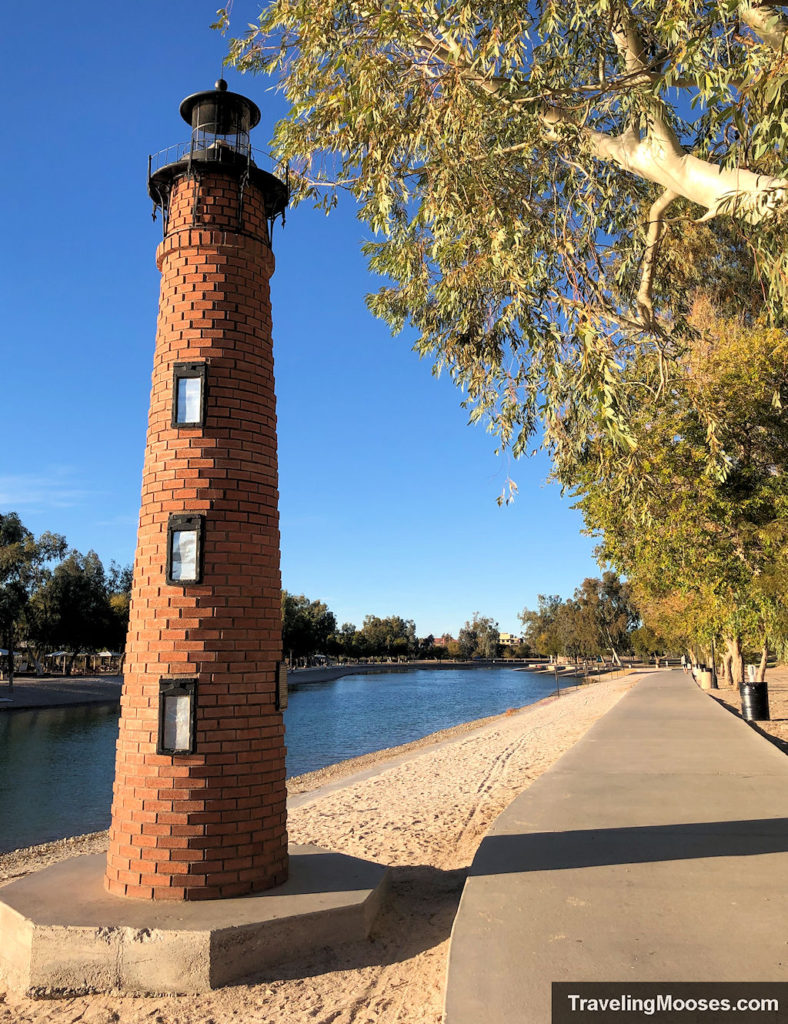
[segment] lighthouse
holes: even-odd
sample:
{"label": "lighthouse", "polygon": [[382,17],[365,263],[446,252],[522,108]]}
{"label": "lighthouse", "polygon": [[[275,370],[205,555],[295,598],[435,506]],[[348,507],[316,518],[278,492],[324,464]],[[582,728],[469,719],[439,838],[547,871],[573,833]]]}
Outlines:
{"label": "lighthouse", "polygon": [[248,135],[261,116],[257,106],[219,81],[214,89],[186,97],[179,110],[191,129],[190,141],[165,151],[149,161],[148,189],[164,231],[156,255],[161,287],[108,852],[75,856],[11,882],[0,890],[0,973],[11,989],[25,994],[122,990],[131,993],[200,993],[296,961],[320,948],[367,938],[389,883],[386,866],[309,845],[287,845],[283,709],[288,695],[281,665],[281,637],[276,424],[269,285],[274,269],[270,230],[289,202],[287,183],[258,165]]}
{"label": "lighthouse", "polygon": [[218,80],[214,89],[188,96],[179,111],[192,130],[190,139],[149,161],[148,190],[164,228],[156,256],[161,282],[152,382],[105,884],[111,894],[150,900],[198,900],[234,897],[281,884],[288,876],[283,708],[287,696],[281,666],[281,634],[276,417],[269,284],[274,268],[270,230],[288,203],[287,183],[256,164],[249,134],[261,118],[257,105]]}

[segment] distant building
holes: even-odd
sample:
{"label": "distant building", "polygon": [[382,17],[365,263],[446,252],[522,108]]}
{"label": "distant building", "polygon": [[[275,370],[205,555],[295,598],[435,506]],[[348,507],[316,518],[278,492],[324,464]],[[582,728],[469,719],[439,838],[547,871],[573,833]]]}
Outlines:
{"label": "distant building", "polygon": [[454,638],[450,635],[447,634],[434,638],[434,646],[447,647],[449,643],[454,642]]}
{"label": "distant building", "polygon": [[504,646],[515,646],[523,643],[522,637],[506,632],[501,632],[499,635],[499,643]]}

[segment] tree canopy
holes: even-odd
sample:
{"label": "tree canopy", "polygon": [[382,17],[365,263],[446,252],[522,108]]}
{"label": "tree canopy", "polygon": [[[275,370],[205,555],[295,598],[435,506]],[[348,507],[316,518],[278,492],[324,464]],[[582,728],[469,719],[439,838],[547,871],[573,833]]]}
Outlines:
{"label": "tree canopy", "polygon": [[556,595],[539,595],[537,610],[524,609],[519,617],[525,628],[525,637],[530,646],[539,653],[553,656],[564,655],[575,658],[609,655],[620,664],[620,653],[629,648],[631,634],[639,622],[639,614],[632,598],[628,584],[617,577],[615,573],[608,571],[600,578],[586,578],[575,591],[573,597],[565,601]]}
{"label": "tree canopy", "polygon": [[[736,661],[734,676],[741,680],[741,644],[757,649],[773,648],[786,636],[788,595],[784,565],[788,551],[788,430],[784,409],[788,399],[788,341],[784,332],[719,318],[707,303],[694,312],[700,336],[681,362],[670,390],[660,402],[644,404],[630,422],[641,453],[636,467],[619,458],[601,431],[587,439],[592,455],[564,479],[573,486],[588,528],[602,539],[598,554],[630,577],[646,622],[675,644],[689,648],[722,637],[729,644],[729,657]],[[705,464],[709,440],[707,427],[697,411],[700,406],[721,412],[716,443],[726,455],[723,474],[709,473]]]}
{"label": "tree canopy", "polygon": [[[764,313],[780,324],[787,291],[785,154],[788,135],[788,22],[780,4],[747,0],[525,0],[269,0],[257,24],[230,44],[229,58],[239,69],[269,72],[292,105],[275,131],[276,154],[290,164],[296,199],[313,198],[328,209],[343,188],[353,195],[373,236],[365,248],[372,270],[389,281],[367,302],[395,331],[409,325],[417,331],[416,349],[465,390],[472,419],[482,419],[516,455],[524,452],[541,419],[547,444],[560,459],[571,458],[590,424],[600,426],[623,446],[637,443],[628,428],[629,413],[647,388],[667,388],[672,364],[691,338],[683,261],[666,255],[666,239],[686,239],[706,277],[757,276]],[[226,12],[220,12],[219,27],[228,29]]]}
{"label": "tree canopy", "polygon": [[92,550],[84,555],[73,549],[54,569],[37,597],[51,612],[47,639],[53,645],[63,649],[74,655],[81,652],[94,652],[118,639],[118,625],[110,603],[110,594],[105,571],[99,556]]}
{"label": "tree canopy", "polygon": [[472,619],[467,621],[459,631],[457,642],[459,646],[460,657],[467,659],[475,657],[490,660],[494,659],[497,655],[500,634],[497,623],[491,617],[481,616],[478,612],[473,615]]}
{"label": "tree canopy", "polygon": [[414,621],[394,615],[383,618],[373,615],[366,615],[361,630],[362,646],[366,654],[374,656],[397,657],[403,656],[414,657],[418,646]]}
{"label": "tree canopy", "polygon": [[46,532],[37,540],[30,530],[25,527],[17,513],[0,514],[0,637],[8,653],[7,658],[9,682],[13,686],[14,670],[14,650],[33,593],[47,578],[47,563],[63,554],[65,550],[65,539],[60,535]]}
{"label": "tree canopy", "polygon": [[38,674],[42,672],[42,657],[59,647],[72,654],[66,666],[69,671],[76,654],[94,652],[105,646],[122,651],[127,632],[132,569],[112,563],[108,574],[94,550],[84,555],[75,550],[68,551],[65,537],[47,531],[37,539],[23,524],[18,514],[12,512],[0,515],[0,640],[8,651],[9,681],[13,681],[14,650],[23,645],[27,661],[34,661]]}
{"label": "tree canopy", "polygon": [[330,636],[336,632],[336,619],[325,603],[318,600],[311,600],[304,595],[294,595],[283,589],[281,596],[282,620],[282,642],[284,654],[292,660],[311,656],[317,653],[324,653]]}

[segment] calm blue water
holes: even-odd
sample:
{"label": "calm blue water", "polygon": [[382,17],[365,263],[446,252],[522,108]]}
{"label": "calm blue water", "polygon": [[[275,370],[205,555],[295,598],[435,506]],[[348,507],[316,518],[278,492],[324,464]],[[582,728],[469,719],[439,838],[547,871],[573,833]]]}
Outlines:
{"label": "calm blue water", "polygon": [[[356,675],[325,683],[292,685],[286,717],[289,776],[299,775],[368,752],[405,743],[441,729],[532,703],[554,691],[552,679],[506,668],[415,671],[400,674]],[[118,709],[96,706],[0,713],[0,852],[102,829],[109,825],[118,720]]]}
{"label": "calm blue water", "polygon": [[534,702],[553,692],[555,685],[551,678],[508,668],[446,670],[420,669],[401,674],[363,675],[346,676],[330,683],[297,684],[291,687],[286,718],[288,757],[288,776],[298,775],[368,752],[409,742],[445,728]]}
{"label": "calm blue water", "polygon": [[118,723],[117,707],[89,706],[0,713],[0,852],[105,828],[109,825]]}

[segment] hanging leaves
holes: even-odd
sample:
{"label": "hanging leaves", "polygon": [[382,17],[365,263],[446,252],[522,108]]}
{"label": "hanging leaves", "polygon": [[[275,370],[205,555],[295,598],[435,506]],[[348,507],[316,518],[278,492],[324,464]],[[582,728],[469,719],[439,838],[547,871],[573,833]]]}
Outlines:
{"label": "hanging leaves", "polygon": [[396,330],[413,329],[416,351],[461,387],[472,421],[481,420],[518,456],[539,430],[559,463],[583,457],[585,436],[601,428],[626,452],[636,444],[628,421],[645,391],[664,392],[694,332],[686,319],[690,296],[681,265],[666,256],[665,242],[646,246],[653,201],[667,188],[680,198],[660,213],[675,236],[712,235],[722,276],[730,263],[758,280],[764,310],[779,324],[788,285],[785,239],[786,63],[786,24],[780,14],[726,1],[545,0],[524,4],[518,0],[270,0],[256,25],[230,43],[229,60],[242,70],[269,73],[290,102],[290,115],[276,127],[274,146],[293,169],[294,196],[330,211],[340,190],[350,193],[371,236],[363,248],[372,271],[388,281],[368,301],[369,309]]}

